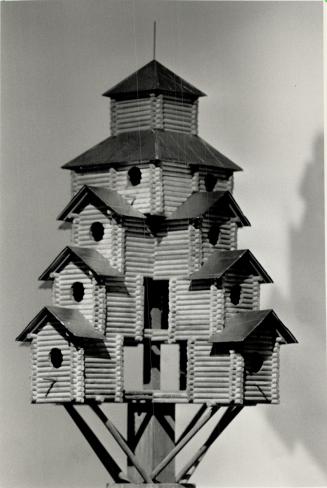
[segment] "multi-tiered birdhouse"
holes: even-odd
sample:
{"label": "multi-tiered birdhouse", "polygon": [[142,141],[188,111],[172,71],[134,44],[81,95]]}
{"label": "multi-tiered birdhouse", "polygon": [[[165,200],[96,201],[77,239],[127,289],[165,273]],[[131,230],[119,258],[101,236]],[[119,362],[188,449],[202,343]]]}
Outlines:
{"label": "multi-tiered birdhouse", "polygon": [[40,280],[52,280],[53,304],[43,308],[18,337],[18,341],[30,341],[32,353],[32,401],[36,403],[80,403],[125,402],[136,405],[191,403],[221,406],[277,403],[279,399],[279,365],[280,345],[297,341],[272,310],[259,310],[260,285],[272,282],[271,278],[250,251],[237,249],[237,229],[250,224],[232,195],[234,172],[241,170],[238,166],[198,136],[198,99],[205,94],[154,60],[105,93],[111,100],[111,136],[63,166],[72,175],[72,198],[57,218],[72,225],[72,243],[60,252],[41,275]]}

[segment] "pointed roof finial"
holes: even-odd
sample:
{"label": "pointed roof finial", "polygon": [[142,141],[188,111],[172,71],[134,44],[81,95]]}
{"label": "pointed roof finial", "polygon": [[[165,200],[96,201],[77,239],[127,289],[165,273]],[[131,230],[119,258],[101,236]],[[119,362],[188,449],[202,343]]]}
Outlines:
{"label": "pointed roof finial", "polygon": [[153,34],[153,60],[157,59],[156,58],[156,21],[154,21]]}

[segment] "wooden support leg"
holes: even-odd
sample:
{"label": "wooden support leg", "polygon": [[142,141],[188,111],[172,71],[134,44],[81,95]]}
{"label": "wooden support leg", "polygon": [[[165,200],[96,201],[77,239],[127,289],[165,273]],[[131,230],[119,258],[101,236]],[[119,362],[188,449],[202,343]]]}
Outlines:
{"label": "wooden support leg", "polygon": [[139,463],[136,457],[128,445],[126,441],[122,435],[119,431],[114,425],[106,416],[103,412],[98,405],[94,404],[95,405],[90,405],[92,409],[104,424],[114,438],[117,442],[131,463],[142,477],[144,481],[148,483],[152,483],[152,479]]}
{"label": "wooden support leg", "polygon": [[[129,446],[133,446],[135,454],[139,462],[149,474],[160,461],[166,457],[168,452],[174,448],[175,438],[175,404],[137,404],[129,403],[128,408],[127,437],[127,442]],[[162,470],[159,480],[160,483],[175,483],[175,467],[173,462],[167,469]],[[128,476],[135,484],[144,482],[133,465],[128,459]],[[141,437],[139,433],[140,428],[143,431]]]}
{"label": "wooden support leg", "polygon": [[201,417],[206,409],[207,408],[205,404],[203,404],[198,410],[184,430],[176,442],[177,445],[183,438],[184,438],[186,434],[188,434],[190,430],[191,430]]}
{"label": "wooden support leg", "polygon": [[184,467],[176,476],[176,482],[179,483],[182,481],[188,481],[202,460],[206,453],[210,447],[223,431],[237,415],[241,411],[244,406],[240,406],[230,405],[226,410],[209,436],[201,448],[194,454],[190,460]]}
{"label": "wooden support leg", "polygon": [[102,463],[114,482],[118,483],[123,481],[128,483],[130,481],[128,479],[116,462],[110,455],[94,433],[85,421],[72,404],[65,404],[64,407],[93,450],[99,459]]}
{"label": "wooden support leg", "polygon": [[203,416],[198,420],[198,421],[181,440],[166,456],[155,468],[150,475],[154,480],[160,472],[165,469],[181,450],[192,438],[210,419],[214,415],[219,408],[215,406],[209,406]]}

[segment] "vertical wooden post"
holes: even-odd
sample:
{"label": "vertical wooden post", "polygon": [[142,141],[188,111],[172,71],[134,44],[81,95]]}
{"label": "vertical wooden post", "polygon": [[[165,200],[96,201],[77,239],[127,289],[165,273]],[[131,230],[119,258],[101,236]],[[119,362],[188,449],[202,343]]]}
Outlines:
{"label": "vertical wooden post", "polygon": [[[175,404],[136,404],[128,403],[127,441],[130,447],[134,452],[140,463],[148,473],[151,473],[154,469],[168,454],[174,448],[175,438]],[[157,481],[164,483],[174,483],[175,479],[175,463],[171,462],[157,477]],[[128,462],[128,476],[131,481],[135,483],[143,483],[142,479],[131,462]]]}

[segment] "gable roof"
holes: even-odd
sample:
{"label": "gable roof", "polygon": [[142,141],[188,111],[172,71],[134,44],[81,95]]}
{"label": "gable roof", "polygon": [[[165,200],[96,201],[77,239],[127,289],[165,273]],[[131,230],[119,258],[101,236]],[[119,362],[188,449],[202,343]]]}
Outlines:
{"label": "gable roof", "polygon": [[65,328],[68,332],[68,333],[77,338],[98,339],[103,339],[104,337],[100,332],[96,331],[92,325],[78,310],[55,306],[46,306],[38,313],[21,333],[17,336],[16,341],[25,341],[31,340],[28,336],[28,334],[35,332],[48,321],[54,321],[58,325]]}
{"label": "gable roof", "polygon": [[121,272],[110,265],[109,260],[93,248],[73,246],[66,246],[59,254],[42,274],[39,278],[41,280],[47,280],[52,279],[50,274],[63,267],[74,258],[82,261],[86,266],[89,269],[97,276],[102,277],[114,277],[123,276]]}
{"label": "gable roof", "polygon": [[188,165],[194,165],[214,167],[224,169],[231,171],[240,171],[241,168],[213,147],[200,137],[196,135],[172,131],[156,129],[152,130],[132,131],[109,137],[62,166],[62,168],[78,171],[87,169],[94,170],[117,165],[128,162],[133,162],[137,163],[155,161],[168,161],[179,162]]}
{"label": "gable roof", "polygon": [[80,209],[85,207],[88,202],[95,201],[106,208],[119,215],[124,216],[145,219],[145,215],[130,205],[124,197],[123,197],[116,191],[101,187],[96,187],[84,185],[74,196],[57,218],[59,220],[69,220],[69,214],[77,208]]}
{"label": "gable roof", "polygon": [[272,309],[260,310],[238,313],[226,320],[225,328],[220,332],[215,333],[210,340],[214,343],[237,343],[244,342],[261,324],[266,326],[271,325],[276,329],[280,336],[284,339],[285,343],[297,343],[297,340],[281,321]]}
{"label": "gable roof", "polygon": [[156,60],[153,60],[148,63],[121,81],[103,94],[103,96],[113,98],[124,98],[137,97],[141,94],[152,93],[170,94],[180,97],[185,97],[193,99],[204,96],[205,94],[183,79]]}
{"label": "gable roof", "polygon": [[211,279],[220,278],[237,264],[242,264],[244,263],[252,268],[253,273],[261,277],[261,282],[268,283],[272,283],[272,280],[260,264],[249,250],[237,250],[229,251],[215,250],[210,256],[206,263],[197,271],[191,274],[190,278],[192,280]]}
{"label": "gable roof", "polygon": [[166,220],[171,220],[195,218],[203,215],[219,202],[221,206],[221,209],[233,214],[238,217],[238,222],[247,227],[250,223],[243,213],[233,197],[229,191],[215,191],[213,192],[195,192],[190,195],[185,202],[182,203]]}

